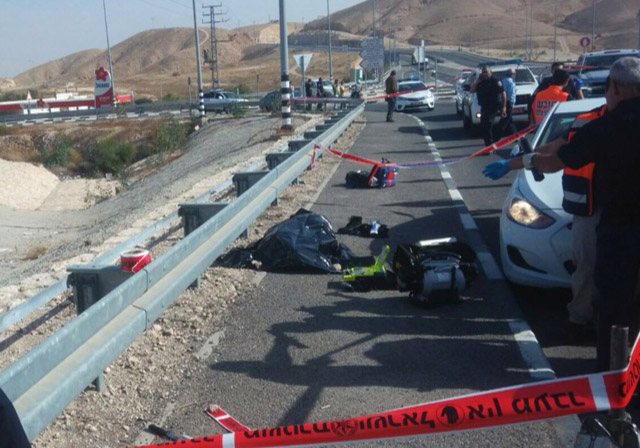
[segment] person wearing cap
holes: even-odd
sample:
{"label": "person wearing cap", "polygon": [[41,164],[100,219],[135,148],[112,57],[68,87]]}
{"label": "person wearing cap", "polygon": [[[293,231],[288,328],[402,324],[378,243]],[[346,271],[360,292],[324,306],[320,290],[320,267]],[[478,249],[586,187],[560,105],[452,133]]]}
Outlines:
{"label": "person wearing cap", "polygon": [[395,95],[398,91],[398,87],[396,77],[396,71],[392,70],[389,77],[386,79],[385,86],[385,93],[388,95],[394,95],[386,97],[387,104],[388,106],[387,111],[386,122],[393,122],[393,112],[395,108],[396,104],[397,97]]}
{"label": "person wearing cap", "polygon": [[537,148],[535,152],[489,164],[483,170],[484,175],[493,179],[499,179],[512,169],[535,169],[541,172],[554,172],[567,167],[575,170],[594,162],[594,194],[601,210],[600,220],[596,232],[596,259],[594,271],[594,279],[599,295],[597,305],[597,371],[610,370],[610,347],[612,326],[617,325],[629,328],[630,337],[634,340],[638,332],[638,311],[637,290],[640,266],[640,185],[638,178],[640,171],[640,151],[637,146],[640,141],[640,58],[625,57],[618,60],[612,65],[606,87],[607,113],[587,123],[575,133],[569,142],[562,138]]}

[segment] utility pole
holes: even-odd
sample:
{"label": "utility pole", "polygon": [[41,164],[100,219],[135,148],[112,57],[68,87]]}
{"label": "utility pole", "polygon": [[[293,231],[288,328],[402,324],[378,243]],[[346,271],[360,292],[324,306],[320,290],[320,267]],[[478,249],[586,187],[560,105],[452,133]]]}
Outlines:
{"label": "utility pole", "polygon": [[204,18],[203,24],[210,24],[210,53],[207,59],[205,56],[205,64],[209,64],[211,72],[211,89],[221,88],[220,87],[218,65],[218,58],[217,47],[218,41],[216,35],[216,24],[226,22],[229,20],[217,20],[215,15],[224,15],[216,12],[216,8],[220,8],[222,4],[214,4],[212,5],[203,5],[203,8],[209,11],[203,13]]}
{"label": "utility pole", "polygon": [[289,75],[287,30],[285,6],[285,0],[279,0],[280,41],[280,53],[281,65],[281,112],[282,120],[281,131],[290,132],[293,128],[291,118],[291,111],[290,88]]}
{"label": "utility pole", "polygon": [[371,0],[372,6],[372,37],[375,37],[376,33],[375,32],[375,0]]}
{"label": "utility pole", "polygon": [[115,86],[113,69],[111,52],[110,49],[109,37],[106,8],[105,0],[103,0],[103,6],[105,25],[107,44],[107,51],[108,55],[109,69],[111,76],[111,85],[112,93],[111,97],[112,106],[116,106],[115,91]]}
{"label": "utility pole", "polygon": [[596,0],[592,0],[592,23],[591,44],[591,51],[594,51],[595,45],[595,24],[596,4]]}
{"label": "utility pole", "polygon": [[200,54],[199,33],[198,28],[196,11],[195,0],[192,0],[194,25],[195,43],[196,60],[197,70],[198,96],[198,105],[200,120],[202,125],[202,120],[205,116],[204,101],[203,95],[202,78],[200,58]]}
{"label": "utility pole", "polygon": [[637,17],[638,19],[639,26],[638,43],[638,48],[640,51],[640,9],[639,9]]}
{"label": "utility pole", "polygon": [[556,56],[557,52],[557,0],[555,0],[554,5],[555,12],[554,13],[554,49],[553,62],[556,62],[557,58]]}
{"label": "utility pole", "polygon": [[327,11],[328,27],[329,49],[329,78],[332,83],[333,83],[333,79],[332,58],[332,41],[331,24],[330,11],[329,0],[327,0]]}

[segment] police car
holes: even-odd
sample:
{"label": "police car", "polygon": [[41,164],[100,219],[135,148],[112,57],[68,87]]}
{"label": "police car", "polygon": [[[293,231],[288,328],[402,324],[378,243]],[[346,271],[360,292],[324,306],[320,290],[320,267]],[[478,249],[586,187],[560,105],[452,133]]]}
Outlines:
{"label": "police car", "polygon": [[[571,245],[571,233],[572,215],[563,210],[562,171],[545,175],[544,181],[536,182],[530,170],[519,170],[504,203],[500,221],[500,248],[502,265],[505,276],[513,283],[540,288],[570,287],[570,274],[573,269]],[[547,115],[536,133],[530,140],[533,148],[550,142],[561,137],[565,138],[576,116],[602,106],[605,102],[605,98],[594,98],[585,100],[556,103]]]}
{"label": "police car", "polygon": [[[401,94],[397,97],[395,109],[397,111],[402,111],[412,109],[426,108],[428,110],[433,110],[435,107],[435,99],[432,91],[422,82],[418,80],[398,80],[398,92]],[[402,92],[408,92],[403,94]]]}
{"label": "police car", "polygon": [[[463,125],[465,129],[471,129],[473,125],[480,125],[480,106],[478,102],[476,93],[470,93],[470,87],[480,75],[483,66],[490,66],[494,78],[501,80],[507,75],[508,70],[512,68],[516,70],[516,102],[513,107],[512,112],[512,118],[514,123],[528,123],[529,120],[528,109],[529,100],[532,94],[538,86],[538,81],[529,68],[529,67],[522,65],[519,59],[506,61],[483,63],[478,66],[462,85],[462,107]],[[500,118],[496,117],[496,123]]]}

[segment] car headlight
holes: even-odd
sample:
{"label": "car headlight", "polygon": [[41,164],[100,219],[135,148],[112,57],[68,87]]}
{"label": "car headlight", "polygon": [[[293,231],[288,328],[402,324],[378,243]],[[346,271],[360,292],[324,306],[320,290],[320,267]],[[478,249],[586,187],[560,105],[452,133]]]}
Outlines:
{"label": "car headlight", "polygon": [[539,210],[526,200],[515,197],[511,202],[507,211],[507,215],[511,220],[520,225],[537,229],[543,229],[552,225],[555,221],[555,220]]}

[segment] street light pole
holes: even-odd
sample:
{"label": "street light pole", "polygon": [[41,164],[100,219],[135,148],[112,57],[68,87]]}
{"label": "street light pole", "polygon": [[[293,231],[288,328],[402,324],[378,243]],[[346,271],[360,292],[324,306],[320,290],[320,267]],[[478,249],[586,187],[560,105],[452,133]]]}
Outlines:
{"label": "street light pole", "polygon": [[288,54],[287,32],[285,6],[285,0],[279,0],[280,39],[280,43],[281,75],[281,111],[282,121],[281,130],[286,131],[292,131],[291,112],[290,89],[289,75]]}
{"label": "street light pole", "polygon": [[110,48],[109,37],[106,8],[105,0],[103,0],[103,6],[105,25],[107,44],[107,49],[109,65],[109,69],[111,76],[111,87],[112,91],[111,98],[112,105],[114,106],[116,105],[115,100],[115,86],[113,69],[112,62],[112,58]]}
{"label": "street light pole", "polygon": [[199,113],[201,118],[205,116],[204,101],[203,95],[202,78],[200,58],[200,51],[199,36],[197,19],[196,15],[196,11],[195,0],[192,0],[193,8],[194,24],[195,44],[197,71],[198,95],[198,103]]}
{"label": "street light pole", "polygon": [[329,78],[332,83],[333,81],[332,58],[332,43],[331,24],[330,13],[329,0],[327,0],[327,10],[328,26],[329,48]]}
{"label": "street light pole", "polygon": [[372,0],[372,37],[375,37],[375,0]]}
{"label": "street light pole", "polygon": [[556,59],[557,45],[557,0],[555,0],[554,24],[554,52],[553,61],[556,62],[557,58]]}
{"label": "street light pole", "polygon": [[592,0],[592,23],[591,44],[591,51],[594,51],[595,45],[595,24],[596,4],[596,0]]}

